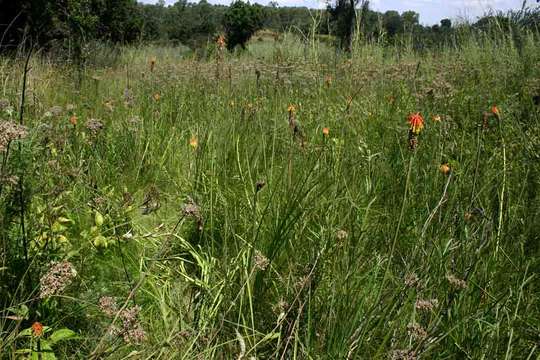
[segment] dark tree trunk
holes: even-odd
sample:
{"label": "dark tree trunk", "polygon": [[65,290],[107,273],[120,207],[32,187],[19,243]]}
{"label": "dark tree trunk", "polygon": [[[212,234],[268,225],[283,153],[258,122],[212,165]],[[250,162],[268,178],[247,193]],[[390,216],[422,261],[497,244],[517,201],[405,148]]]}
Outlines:
{"label": "dark tree trunk", "polygon": [[349,22],[348,26],[346,50],[351,53],[353,44],[355,25],[356,21],[355,0],[349,0],[350,4],[349,12],[348,16]]}

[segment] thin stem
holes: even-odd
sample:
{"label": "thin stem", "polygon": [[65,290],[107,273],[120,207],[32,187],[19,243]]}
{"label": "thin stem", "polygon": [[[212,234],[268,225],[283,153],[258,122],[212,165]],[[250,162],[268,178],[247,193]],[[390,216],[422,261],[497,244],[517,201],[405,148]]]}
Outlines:
{"label": "thin stem", "polygon": [[388,257],[388,263],[386,267],[377,298],[380,299],[385,283],[386,282],[394,254],[397,241],[400,231],[401,224],[404,216],[405,207],[407,202],[407,198],[409,185],[413,162],[415,157],[415,153],[410,157],[406,178],[406,180],[401,209],[392,244],[390,253]]}
{"label": "thin stem", "polygon": [[[22,162],[20,171],[21,172],[18,184],[19,184],[19,197],[21,229],[25,262],[27,267],[29,266],[28,253],[28,240],[26,232],[25,219],[25,203],[23,194],[24,190],[24,165]],[[23,77],[22,91],[21,98],[19,116],[19,123],[21,126],[24,125],[24,108],[26,91],[27,81],[27,77],[30,70],[29,66],[29,62],[32,54],[32,48],[30,48],[25,63]],[[22,147],[19,141],[18,146],[19,156],[22,157]],[[30,279],[30,275],[28,279]],[[30,280],[29,284],[31,284]]]}

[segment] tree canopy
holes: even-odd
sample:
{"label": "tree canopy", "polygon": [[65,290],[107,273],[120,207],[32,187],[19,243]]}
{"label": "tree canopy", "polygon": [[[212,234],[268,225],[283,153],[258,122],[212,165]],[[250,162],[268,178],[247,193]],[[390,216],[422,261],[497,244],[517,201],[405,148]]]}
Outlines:
{"label": "tree canopy", "polygon": [[261,28],[263,23],[263,13],[261,5],[251,5],[248,1],[247,3],[240,0],[235,0],[225,12],[223,25],[226,34],[227,46],[228,50],[233,50],[238,44],[243,50],[247,42],[255,32]]}
{"label": "tree canopy", "polygon": [[[391,44],[399,43],[403,37],[412,38],[416,45],[423,47],[445,43],[454,32],[454,25],[450,19],[442,19],[439,24],[432,26],[420,25],[419,14],[413,11],[398,12],[390,10],[383,13],[372,10],[367,0],[331,0],[326,10],[317,10],[304,7],[279,7],[277,2],[270,2],[268,6],[264,6],[236,0],[229,6],[211,4],[204,0],[195,3],[187,0],[177,0],[173,5],[167,6],[163,0],[155,4],[143,4],[133,0],[0,0],[0,31],[1,37],[0,51],[9,51],[16,48],[25,39],[31,39],[33,43],[47,48],[55,44],[62,46],[67,41],[71,46],[91,39],[122,43],[138,41],[159,41],[179,43],[195,48],[205,45],[219,34],[226,34],[230,49],[238,45],[243,47],[254,32],[262,28],[277,32],[293,30],[306,34],[313,29],[313,19],[315,15],[321,20],[315,30],[319,34],[335,35],[337,45],[350,50],[355,31],[360,31],[360,37],[366,41],[376,41]],[[493,27],[510,30],[511,24],[534,29],[538,27],[540,16],[538,10],[526,9],[506,14],[492,14],[481,18],[470,27],[481,32]]]}

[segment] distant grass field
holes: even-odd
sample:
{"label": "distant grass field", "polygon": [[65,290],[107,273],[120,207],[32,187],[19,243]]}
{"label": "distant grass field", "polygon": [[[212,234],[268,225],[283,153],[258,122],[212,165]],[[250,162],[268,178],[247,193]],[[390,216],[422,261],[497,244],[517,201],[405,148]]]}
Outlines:
{"label": "distant grass field", "polygon": [[[524,37],[519,46],[508,37],[475,39],[459,47],[417,54],[410,50],[364,45],[349,58],[322,44],[303,45],[289,34],[279,42],[254,40],[245,54],[234,56],[213,50],[204,61],[173,48],[125,48],[110,66],[77,67],[55,63],[36,53],[30,58],[22,122],[27,131],[10,138],[2,152],[2,184],[0,195],[2,225],[0,347],[3,358],[57,358],[168,359],[537,359],[540,354],[540,106],[540,52],[533,36]],[[24,60],[0,59],[0,120],[19,122]],[[52,261],[68,261],[55,274],[50,271]],[[416,112],[423,118],[422,130],[417,116],[414,129],[407,120]],[[3,139],[14,134],[13,126],[5,123]]]}

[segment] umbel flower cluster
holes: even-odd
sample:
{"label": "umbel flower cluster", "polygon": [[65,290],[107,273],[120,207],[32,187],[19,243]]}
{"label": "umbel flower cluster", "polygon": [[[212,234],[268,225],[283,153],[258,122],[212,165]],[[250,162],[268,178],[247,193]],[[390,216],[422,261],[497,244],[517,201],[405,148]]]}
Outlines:
{"label": "umbel flower cluster", "polygon": [[141,310],[140,306],[134,306],[130,308],[123,309],[118,313],[119,309],[116,301],[113,297],[106,296],[99,298],[99,307],[104,314],[112,319],[117,312],[121,323],[121,327],[113,326],[109,329],[110,334],[114,336],[121,336],[126,343],[133,344],[138,344],[142,342],[146,339],[146,334],[139,320],[139,314]]}
{"label": "umbel flower cluster", "polygon": [[27,128],[21,125],[15,123],[11,121],[0,121],[0,153],[6,150],[8,146],[12,141],[24,138],[27,136]]}
{"label": "umbel flower cluster", "polygon": [[63,262],[53,263],[47,272],[40,278],[40,298],[44,299],[56,295],[61,294],[65,289],[73,280],[77,276],[77,272],[72,264],[68,261],[61,261]]}

